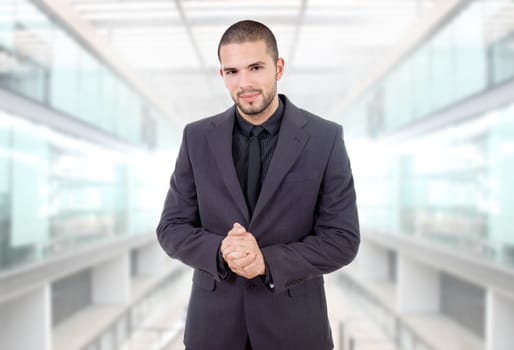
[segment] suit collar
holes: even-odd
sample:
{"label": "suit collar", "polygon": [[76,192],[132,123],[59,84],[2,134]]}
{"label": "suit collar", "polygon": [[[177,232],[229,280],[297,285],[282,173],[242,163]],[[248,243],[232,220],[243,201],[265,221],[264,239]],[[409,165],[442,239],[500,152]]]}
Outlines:
{"label": "suit collar", "polygon": [[[307,122],[302,111],[296,107],[284,94],[279,96],[284,105],[284,110],[276,147],[253,215],[251,221],[253,222],[263,211],[289,170],[301,153],[309,137],[304,128]],[[244,195],[241,189],[234,165],[232,154],[232,136],[235,118],[235,105],[213,119],[211,123],[211,129],[207,135],[208,142],[213,152],[220,173],[225,186],[248,223],[250,220],[249,213]]]}
{"label": "suit collar", "polygon": [[219,172],[227,190],[231,195],[244,218],[249,222],[249,213],[244,195],[242,192],[234,165],[232,154],[232,138],[235,116],[235,106],[233,106],[214,118],[211,123],[211,128],[207,134],[207,140],[214,156]]}
{"label": "suit collar", "polygon": [[307,123],[303,113],[284,95],[278,95],[284,103],[284,108],[282,124],[279,131],[277,143],[266,177],[262,186],[258,201],[251,221],[253,222],[262,212],[273,196],[291,167],[300,155],[309,137],[308,134],[304,128]]}

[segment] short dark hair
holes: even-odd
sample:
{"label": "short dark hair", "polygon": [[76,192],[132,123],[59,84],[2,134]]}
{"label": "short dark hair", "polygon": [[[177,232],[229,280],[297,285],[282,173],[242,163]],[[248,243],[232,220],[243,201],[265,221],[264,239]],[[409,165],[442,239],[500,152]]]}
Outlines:
{"label": "short dark hair", "polygon": [[279,54],[276,39],[272,31],[265,25],[259,22],[251,20],[244,20],[233,24],[225,31],[220,40],[218,47],[218,58],[221,63],[220,52],[221,46],[233,43],[237,43],[252,42],[262,40],[265,42],[268,51],[275,62],[278,60]]}

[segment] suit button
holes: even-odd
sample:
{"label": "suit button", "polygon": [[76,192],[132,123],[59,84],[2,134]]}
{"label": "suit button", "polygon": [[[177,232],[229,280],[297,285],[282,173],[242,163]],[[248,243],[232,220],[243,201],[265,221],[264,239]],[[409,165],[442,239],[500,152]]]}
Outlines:
{"label": "suit button", "polygon": [[252,282],[248,282],[247,284],[247,288],[250,289],[252,289],[256,287],[256,284]]}

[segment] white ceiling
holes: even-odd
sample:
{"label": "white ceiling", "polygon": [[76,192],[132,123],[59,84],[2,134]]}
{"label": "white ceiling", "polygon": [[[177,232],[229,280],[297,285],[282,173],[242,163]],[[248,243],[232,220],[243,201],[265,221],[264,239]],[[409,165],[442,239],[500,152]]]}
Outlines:
{"label": "white ceiling", "polygon": [[426,11],[432,7],[437,0],[212,0],[69,0],[78,12],[96,28],[97,32],[111,44],[116,53],[139,73],[153,92],[160,97],[185,122],[208,116],[223,110],[232,103],[218,74],[217,47],[221,35],[228,26],[241,19],[255,19],[268,25],[276,34],[280,55],[286,60],[286,72],[279,84],[279,91],[287,94],[297,104],[322,116],[328,116],[335,102],[339,100],[361,80],[409,31]]}

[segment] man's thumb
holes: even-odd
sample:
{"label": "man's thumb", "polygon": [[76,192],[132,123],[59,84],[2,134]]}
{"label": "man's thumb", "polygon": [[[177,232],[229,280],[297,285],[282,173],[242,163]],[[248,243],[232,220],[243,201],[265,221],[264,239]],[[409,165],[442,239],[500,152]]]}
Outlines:
{"label": "man's thumb", "polygon": [[234,223],[233,227],[235,230],[235,232],[240,233],[244,233],[246,230],[243,226],[236,222],[237,223]]}

